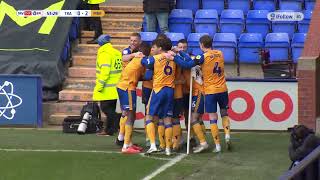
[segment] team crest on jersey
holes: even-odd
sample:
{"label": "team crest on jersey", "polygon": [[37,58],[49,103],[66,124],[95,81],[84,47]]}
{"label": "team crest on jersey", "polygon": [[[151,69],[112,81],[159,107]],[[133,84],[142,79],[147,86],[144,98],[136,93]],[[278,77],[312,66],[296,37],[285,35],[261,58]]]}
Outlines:
{"label": "team crest on jersey", "polygon": [[197,55],[196,58],[197,59],[201,59],[201,55]]}
{"label": "team crest on jersey", "polygon": [[128,50],[124,50],[123,53],[125,55],[129,54],[128,53]]}

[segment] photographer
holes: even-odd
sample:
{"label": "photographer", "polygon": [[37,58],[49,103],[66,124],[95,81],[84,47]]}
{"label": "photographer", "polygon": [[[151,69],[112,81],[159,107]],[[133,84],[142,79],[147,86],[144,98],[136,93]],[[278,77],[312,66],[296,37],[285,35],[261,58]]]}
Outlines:
{"label": "photographer", "polygon": [[295,125],[291,133],[290,141],[291,143],[289,146],[289,156],[292,162],[291,168],[302,160],[318,146],[320,145],[320,138],[316,136],[314,132],[303,125]]}

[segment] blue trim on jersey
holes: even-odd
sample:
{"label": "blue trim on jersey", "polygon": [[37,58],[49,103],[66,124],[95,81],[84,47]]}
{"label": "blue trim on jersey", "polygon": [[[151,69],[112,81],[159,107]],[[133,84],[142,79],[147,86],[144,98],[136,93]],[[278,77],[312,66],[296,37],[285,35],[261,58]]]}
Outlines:
{"label": "blue trim on jersey", "polygon": [[217,120],[210,120],[210,124],[217,124]]}

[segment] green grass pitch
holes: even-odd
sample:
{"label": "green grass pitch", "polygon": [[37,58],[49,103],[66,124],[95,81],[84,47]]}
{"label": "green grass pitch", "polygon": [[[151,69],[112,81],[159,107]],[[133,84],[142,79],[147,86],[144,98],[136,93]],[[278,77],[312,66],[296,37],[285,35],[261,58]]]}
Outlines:
{"label": "green grass pitch", "polygon": [[[64,134],[60,131],[54,130],[20,129],[0,129],[0,180],[90,180],[123,179],[128,180],[141,179],[152,173],[162,166],[166,164],[176,156],[168,157],[162,155],[146,157],[141,155],[124,155],[119,153],[120,149],[114,143],[115,137],[98,137],[94,135],[86,135],[82,136],[75,134]],[[212,147],[209,151],[199,154],[191,154],[159,174],[154,179],[165,180],[188,179],[247,180],[266,180],[277,179],[288,167],[290,163],[287,150],[289,139],[289,134],[284,132],[274,133],[267,133],[250,132],[246,133],[232,133],[234,150],[228,153],[223,146],[223,153],[217,155],[212,153]],[[135,142],[139,144],[144,144],[144,134],[137,131],[134,135]],[[208,132],[207,137],[208,141],[212,144],[212,140]],[[66,152],[66,150],[77,150],[77,152]]]}

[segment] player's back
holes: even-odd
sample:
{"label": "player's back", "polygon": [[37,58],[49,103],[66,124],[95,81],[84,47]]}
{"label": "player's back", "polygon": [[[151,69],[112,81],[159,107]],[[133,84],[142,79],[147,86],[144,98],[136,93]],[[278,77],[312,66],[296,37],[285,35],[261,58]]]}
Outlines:
{"label": "player's back", "polygon": [[122,90],[129,88],[130,90],[135,89],[139,80],[143,73],[144,68],[141,64],[141,62],[142,58],[133,58],[127,65],[123,70],[122,73],[121,78],[117,86],[121,89],[124,89]]}
{"label": "player's back", "polygon": [[163,87],[169,87],[174,88],[175,86],[175,84],[176,66],[175,62],[172,60],[166,59],[165,55],[163,54],[158,54],[160,55],[153,56],[155,62],[154,63],[154,67],[153,84],[153,88],[155,92],[159,92]]}
{"label": "player's back", "polygon": [[204,53],[204,62],[201,67],[202,67],[204,86],[205,95],[206,94],[212,94],[219,93],[227,91],[226,81],[225,77],[224,68],[224,60],[222,52],[218,50],[209,50],[208,52]]}

